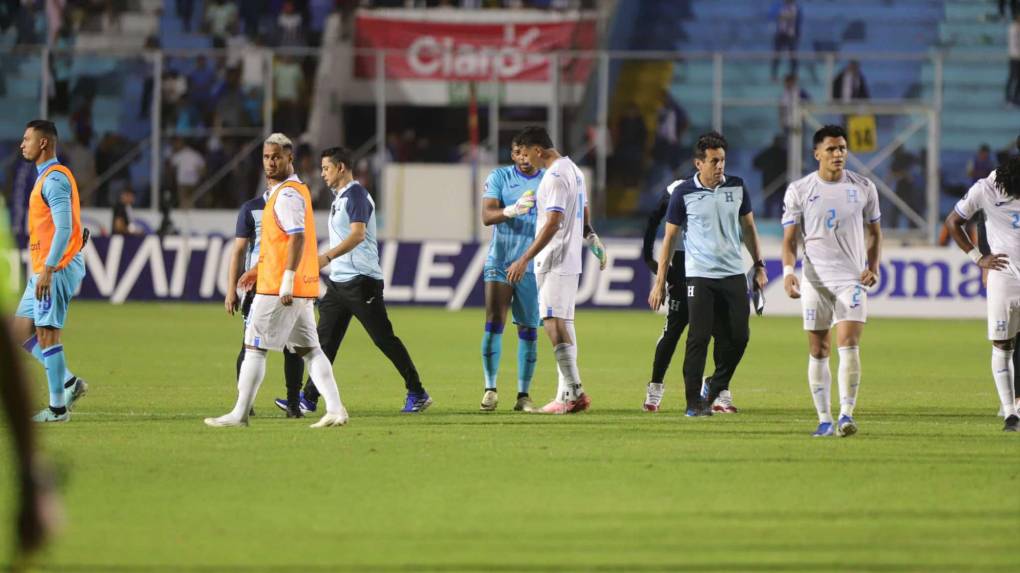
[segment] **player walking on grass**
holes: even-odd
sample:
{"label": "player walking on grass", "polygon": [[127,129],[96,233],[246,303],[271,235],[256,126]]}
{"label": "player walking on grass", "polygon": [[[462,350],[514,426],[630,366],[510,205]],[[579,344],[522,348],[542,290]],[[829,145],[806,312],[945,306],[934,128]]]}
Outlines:
{"label": "player walking on grass", "polygon": [[494,411],[498,405],[497,383],[502,347],[502,335],[508,309],[512,311],[518,334],[518,381],[515,411],[531,412],[534,408],[529,392],[537,361],[537,330],[541,322],[538,304],[538,290],[532,262],[519,282],[511,284],[507,279],[506,268],[524,253],[535,237],[535,193],[544,172],[533,165],[520,152],[519,140],[515,137],[510,148],[513,165],[494,169],[486,181],[482,207],[482,222],[494,229],[483,272],[485,303],[485,325],[481,348],[485,388],[480,407],[481,411]]}
{"label": "player walking on grass", "polygon": [[[653,359],[651,381],[647,384],[646,396],[643,407],[646,412],[658,412],[665,392],[664,379],[681,336],[689,321],[686,297],[685,260],[684,256],[682,230],[679,229],[681,236],[675,241],[676,245],[669,263],[666,279],[668,302],[666,321],[661,334],[656,343]],[[650,215],[645,228],[642,250],[643,258],[653,274],[658,272],[659,266],[653,255],[653,248],[659,225],[665,217],[672,194],[685,180],[679,179],[670,184],[662,195],[659,204]],[[712,410],[716,413],[735,413],[739,410],[732,404],[732,393],[724,389],[712,404]],[[703,398],[707,397],[709,377],[703,381],[701,392]]]}
{"label": "player walking on grass", "polygon": [[[877,189],[869,179],[844,168],[848,152],[846,133],[842,127],[829,125],[818,130],[813,137],[814,155],[819,164],[817,171],[790,184],[785,195],[782,222],[784,229],[782,256],[785,292],[792,298],[801,298],[803,313],[803,327],[808,333],[809,350],[808,383],[820,423],[812,436],[851,436],[859,430],[853,416],[861,379],[860,340],[867,317],[867,289],[877,283],[881,248],[880,210]],[[830,331],[835,324],[839,358],[838,383],[840,403],[839,417],[834,425],[830,405],[831,374],[829,369]],[[804,244],[803,285],[795,273],[798,240]]]}
{"label": "player walking on grass", "polygon": [[[239,305],[246,326],[256,289],[254,280],[257,276],[257,265],[261,240],[261,226],[268,193],[268,189],[264,193],[244,203],[239,211],[235,229],[235,239],[228,268],[228,290],[224,302],[227,313],[233,316]],[[303,414],[299,406],[299,397],[304,371],[303,359],[284,347],[284,373],[287,390],[287,402],[285,408],[288,418],[302,418]],[[250,279],[251,284],[245,288],[243,300],[239,300],[237,289],[231,287],[238,284],[242,276],[242,263],[244,271],[245,279]],[[236,361],[236,370],[238,379],[246,351],[243,339]],[[267,177],[267,183],[270,188],[282,182]],[[293,171],[292,166],[286,174],[288,178]]]}
{"label": "player walking on grass", "polygon": [[87,382],[73,375],[67,367],[61,336],[71,301],[85,275],[85,265],[81,251],[88,236],[81,225],[78,188],[71,171],[56,160],[57,130],[53,123],[45,120],[33,120],[27,124],[21,147],[22,156],[36,165],[38,177],[30,196],[28,221],[30,253],[32,272],[16,313],[14,328],[17,339],[24,340],[23,347],[45,366],[49,391],[49,407],[39,412],[32,420],[38,422],[69,422],[71,408],[88,390]]}
{"label": "player walking on grass", "polygon": [[[1003,431],[1017,432],[1020,427],[1013,381],[1014,373],[1012,355],[1015,351],[1014,339],[1020,331],[1020,157],[1012,157],[987,177],[975,183],[947,217],[946,224],[957,245],[969,255],[980,268],[987,269],[988,338],[992,341],[992,372],[1005,420]],[[984,211],[987,235],[991,254],[982,255],[964,230],[964,225],[979,211]]]}
{"label": "player walking on grass", "polygon": [[[317,338],[329,362],[333,363],[353,316],[357,318],[378,348],[385,354],[403,378],[407,394],[402,413],[416,413],[426,410],[433,402],[422,385],[419,374],[403,342],[395,335],[386,310],[383,294],[384,287],[376,236],[377,229],[374,202],[366,189],[353,178],[351,151],[345,148],[336,147],[324,150],[321,155],[321,176],[334,195],[329,218],[329,250],[317,257],[317,269],[329,266],[329,278],[326,292],[319,304],[319,318]],[[316,410],[319,394],[316,381],[309,379],[301,398],[301,404],[308,411]],[[277,407],[286,408],[285,401],[277,399]]]}
{"label": "player walking on grass", "polygon": [[[687,303],[690,322],[683,368],[687,406],[686,416],[712,416],[712,403],[728,390],[730,381],[742,357],[749,339],[749,306],[746,277],[742,269],[741,242],[747,248],[754,262],[754,279],[759,289],[764,288],[766,278],[759,240],[751,210],[750,198],[740,177],[724,175],[727,143],[721,134],[710,132],[699,137],[695,149],[695,165],[697,173],[677,186],[671,195],[666,216],[667,224],[661,249],[655,283],[649,295],[649,306],[656,311],[665,300],[668,266],[681,228],[685,229],[684,238]],[[709,342],[715,338],[713,353],[716,369],[708,383],[708,392],[702,396],[703,377]]]}
{"label": "player walking on grass", "polygon": [[267,179],[280,181],[270,189],[263,220],[256,290],[245,331],[245,354],[238,379],[238,397],[232,412],[217,418],[205,418],[205,424],[214,427],[247,426],[249,413],[264,375],[267,350],[281,350],[286,346],[303,358],[314,383],[325,398],[327,412],[312,428],[344,425],[349,417],[341,401],[330,363],[320,348],[315,328],[314,303],[319,293],[319,270],[315,224],[310,193],[295,175],[286,176],[292,163],[293,145],[288,137],[274,132],[263,144],[263,160]]}
{"label": "player walking on grass", "polygon": [[600,261],[600,267],[605,268],[606,254],[603,245],[588,223],[589,218],[583,174],[569,157],[560,156],[544,128],[532,126],[524,129],[517,137],[520,151],[529,164],[546,171],[536,193],[537,218],[535,239],[523,254],[508,267],[506,275],[509,282],[515,284],[523,280],[533,259],[537,285],[539,306],[545,329],[553,346],[559,374],[556,398],[541,409],[542,413],[561,414],[582,412],[590,408],[591,401],[584,391],[577,363],[577,340],[574,325],[575,303],[581,269],[581,257],[586,243]]}
{"label": "player walking on grass", "polygon": [[[46,467],[40,462],[36,449],[30,415],[30,403],[27,380],[7,322],[14,294],[9,290],[13,277],[9,273],[14,269],[0,263],[0,366],[0,402],[11,431],[19,488],[17,496],[18,509],[15,526],[16,542],[13,570],[19,570],[20,561],[28,557],[42,546],[60,525],[61,517],[61,506],[52,486],[52,480]],[[0,253],[7,253],[16,249],[11,233],[3,200],[0,196]]]}

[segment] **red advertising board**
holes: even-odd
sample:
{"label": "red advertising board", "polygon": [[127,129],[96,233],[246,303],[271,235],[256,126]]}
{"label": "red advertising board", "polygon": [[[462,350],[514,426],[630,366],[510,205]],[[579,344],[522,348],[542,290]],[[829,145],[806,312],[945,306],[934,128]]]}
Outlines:
{"label": "red advertising board", "polygon": [[[496,77],[501,81],[549,81],[550,53],[562,50],[592,50],[595,46],[595,16],[578,15],[572,18],[554,12],[544,21],[535,18],[534,13],[502,12],[479,11],[479,15],[489,21],[465,20],[452,13],[448,21],[433,16],[426,20],[409,18],[406,12],[360,11],[356,20],[356,47],[361,49],[356,58],[356,76],[360,78],[374,78],[376,69],[375,57],[363,51],[367,48],[386,49],[386,78],[464,81],[486,81]],[[578,58],[561,56],[561,81],[575,83],[585,81],[594,62],[589,58]]]}

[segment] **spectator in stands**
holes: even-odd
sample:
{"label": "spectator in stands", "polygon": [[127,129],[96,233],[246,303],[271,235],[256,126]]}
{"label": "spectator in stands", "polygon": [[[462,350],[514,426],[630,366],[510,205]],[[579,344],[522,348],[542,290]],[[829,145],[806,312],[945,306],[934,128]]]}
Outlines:
{"label": "spectator in stands", "polygon": [[240,7],[239,11],[241,21],[243,22],[244,32],[249,38],[254,38],[258,35],[260,18],[263,11],[266,0],[240,0]]}
{"label": "spectator in stands", "polygon": [[109,179],[99,188],[96,200],[96,205],[107,206],[111,204],[113,197],[110,189],[117,189],[130,183],[130,173],[128,165],[117,165],[133,149],[131,143],[120,135],[114,132],[105,132],[98,144],[95,156],[95,168],[97,173]]}
{"label": "spectator in stands", "polygon": [[224,128],[233,128],[244,127],[252,125],[252,121],[247,112],[245,101],[246,97],[240,84],[240,71],[236,69],[227,70],[225,79],[218,88],[214,98],[215,102],[213,126]]}
{"label": "spectator in stands", "polygon": [[173,151],[168,160],[168,172],[173,176],[173,187],[176,193],[178,207],[184,209],[189,209],[193,207],[194,193],[204,177],[206,170],[206,163],[201,154],[191,147],[180,136],[173,139]]}
{"label": "spectator in stands", "polygon": [[[144,65],[144,76],[145,76],[139,110],[139,119],[147,117],[152,113],[151,107],[152,103],[152,93],[154,85],[153,70],[152,65],[147,62]],[[146,40],[144,47],[146,52],[160,51],[160,43],[157,36],[151,35]]]}
{"label": "spectator in stands", "polygon": [[864,100],[869,99],[869,93],[866,81],[860,69],[860,63],[856,60],[851,60],[848,64],[835,78],[832,85],[832,100],[841,103],[848,103],[855,100]]}
{"label": "spectator in stands", "polygon": [[184,76],[174,69],[171,69],[164,73],[162,78],[161,99],[161,117],[163,127],[170,127],[176,125],[179,108],[181,106],[188,91],[187,80]]}
{"label": "spectator in stands", "polygon": [[193,18],[194,0],[176,0],[176,12],[186,33],[191,33],[192,23]]}
{"label": "spectator in stands", "polygon": [[205,125],[204,117],[213,111],[214,103],[213,92],[218,80],[217,71],[208,65],[208,61],[205,55],[198,55],[195,67],[188,76],[188,99],[196,105],[198,114],[203,119],[199,122]]}
{"label": "spectator in stands", "polygon": [[1007,13],[1007,3],[1009,6],[1009,12],[1011,17],[1015,18],[1020,12],[1020,0],[999,0],[999,12],[1001,17],[1006,17]]}
{"label": "spectator in stands", "polygon": [[796,54],[798,47],[801,30],[802,16],[802,11],[796,0],[781,0],[775,4],[770,12],[771,19],[775,22],[774,51],[771,68],[771,77],[774,82],[777,78],[779,64],[783,52],[788,52],[790,63],[790,74],[796,74],[798,62]]}
{"label": "spectator in stands", "polygon": [[785,132],[798,128],[798,119],[793,112],[793,106],[795,101],[810,101],[810,97],[808,93],[799,86],[797,76],[791,73],[784,77],[784,89],[781,97],[780,106],[780,124]]}
{"label": "spectator in stands", "polygon": [[283,3],[280,14],[277,18],[276,24],[278,31],[278,45],[282,47],[300,47],[307,46],[307,40],[305,36],[304,25],[304,19],[302,15],[296,8],[293,2],[288,0]]}
{"label": "spectator in stands", "polygon": [[613,175],[613,179],[621,185],[630,186],[639,184],[642,178],[646,147],[648,139],[648,129],[636,103],[630,101],[618,121],[613,138],[615,145],[612,161],[613,168],[608,172]]}
{"label": "spectator in stands", "polygon": [[133,190],[130,186],[126,186],[120,192],[118,201],[114,204],[111,225],[111,234],[116,235],[129,235],[138,234],[138,230],[133,223],[133,214],[132,210],[135,199],[135,195]]}
{"label": "spectator in stands", "polygon": [[226,38],[230,24],[238,19],[238,9],[234,1],[226,0],[213,0],[207,5],[204,19],[205,29],[208,33],[215,37]]}
{"label": "spectator in stands", "polygon": [[788,156],[786,148],[786,140],[782,134],[776,134],[770,146],[759,152],[753,159],[753,167],[761,173],[761,179],[760,188],[764,197],[764,216],[768,218],[781,216],[783,207],[784,195],[787,184],[787,166]]}
{"label": "spectator in stands", "polygon": [[304,85],[303,71],[295,58],[288,56],[279,57],[273,69],[274,94],[276,101],[274,117],[274,130],[286,133],[301,133],[303,130],[301,94],[303,93]]}
{"label": "spectator in stands", "polygon": [[81,204],[91,203],[93,188],[97,179],[95,155],[90,146],[92,135],[91,125],[86,128],[74,128],[74,139],[70,142],[62,145],[61,150],[66,159],[66,163],[74,175],[80,195]]}
{"label": "spectator in stands", "polygon": [[1008,79],[1006,89],[1006,101],[1008,105],[1020,105],[1020,11],[1014,11],[1014,17],[1009,26],[1008,37],[1009,67]]}
{"label": "spectator in stands", "polygon": [[[894,152],[890,164],[890,174],[894,184],[894,193],[913,211],[919,214],[923,212],[925,199],[923,189],[918,183],[915,169],[920,163],[919,158],[900,145]],[[903,210],[894,205],[883,207],[883,218],[888,220],[889,228],[899,228],[902,221],[909,228],[912,222]]]}
{"label": "spectator in stands", "polygon": [[988,176],[995,170],[996,166],[995,162],[991,155],[991,147],[987,144],[982,144],[977,153],[967,164],[967,176],[972,184]]}
{"label": "spectator in stands", "polygon": [[656,163],[668,166],[671,170],[679,166],[681,159],[680,150],[683,136],[689,126],[689,118],[683,107],[675,101],[667,88],[660,91],[660,105],[657,115],[657,121],[655,139],[653,147],[653,158]]}

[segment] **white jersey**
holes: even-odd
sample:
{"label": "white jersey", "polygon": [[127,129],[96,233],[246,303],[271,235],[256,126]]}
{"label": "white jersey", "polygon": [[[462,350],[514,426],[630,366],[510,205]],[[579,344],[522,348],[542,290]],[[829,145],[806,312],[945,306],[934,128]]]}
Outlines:
{"label": "white jersey", "polygon": [[288,235],[304,231],[305,223],[305,209],[304,200],[300,193],[290,187],[280,188],[287,182],[293,182],[302,183],[296,175],[291,175],[288,179],[276,185],[268,192],[267,199],[276,193],[280,194],[276,201],[274,208],[274,215],[281,229]]}
{"label": "white jersey", "polygon": [[582,265],[584,210],[586,199],[585,185],[583,175],[576,165],[567,157],[560,157],[547,169],[539,186],[536,196],[537,219],[536,226],[536,236],[545,226],[550,212],[559,212],[563,214],[562,222],[556,233],[548,244],[535,258],[535,273],[555,273],[563,275],[580,274]]}
{"label": "white jersey", "polygon": [[1005,272],[1020,280],[1020,200],[1006,195],[995,185],[996,174],[994,170],[990,175],[976,182],[956,205],[954,210],[965,219],[970,220],[979,211],[985,211],[987,238],[992,254],[1008,254],[1010,264]]}
{"label": "white jersey", "polygon": [[867,266],[864,226],[876,222],[881,218],[877,188],[869,179],[846,169],[841,181],[834,183],[826,182],[815,172],[790,184],[785,194],[782,226],[799,225],[800,236],[804,246],[803,277],[815,286],[836,287],[859,284],[861,275]]}

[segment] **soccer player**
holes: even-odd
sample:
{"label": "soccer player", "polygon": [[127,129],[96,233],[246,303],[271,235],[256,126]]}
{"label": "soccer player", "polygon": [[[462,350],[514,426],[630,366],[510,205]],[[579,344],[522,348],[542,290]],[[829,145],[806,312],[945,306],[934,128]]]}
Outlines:
{"label": "soccer player", "polygon": [[[814,155],[819,165],[817,171],[791,183],[785,193],[782,223],[784,230],[782,256],[785,292],[792,298],[801,300],[803,312],[803,328],[807,331],[809,345],[808,382],[820,424],[812,435],[816,437],[836,436],[845,437],[856,434],[858,427],[853,417],[861,378],[860,340],[867,317],[867,289],[877,283],[881,246],[880,210],[877,190],[872,180],[844,168],[847,156],[847,134],[841,126],[826,125],[813,135]],[[839,358],[838,382],[841,414],[833,425],[830,402],[831,373],[829,367],[830,331],[835,324]],[[794,272],[798,240],[804,243],[803,285]]]}
{"label": "soccer player", "polygon": [[511,155],[514,165],[494,169],[486,181],[482,207],[482,223],[493,226],[493,234],[483,272],[485,301],[485,325],[481,348],[485,388],[480,407],[481,411],[494,411],[498,405],[497,383],[502,347],[502,335],[508,309],[512,309],[518,335],[518,377],[516,411],[532,412],[534,408],[529,392],[537,361],[537,330],[541,322],[538,305],[538,294],[535,276],[531,265],[519,282],[512,284],[506,278],[506,268],[523,254],[535,236],[535,191],[541,180],[543,172],[529,162],[521,152],[516,136],[512,142]]}
{"label": "soccer player", "polygon": [[85,275],[85,265],[81,251],[86,239],[81,222],[78,188],[71,171],[56,160],[57,130],[53,123],[45,120],[33,120],[27,124],[21,147],[22,157],[36,165],[38,176],[29,201],[29,247],[33,274],[29,280],[16,313],[14,324],[15,335],[24,342],[22,346],[44,365],[49,389],[49,407],[42,410],[32,419],[37,422],[66,422],[70,420],[70,409],[88,390],[87,383],[73,375],[67,368],[61,337],[71,300]]}
{"label": "soccer player", "polygon": [[[52,481],[48,471],[37,456],[29,411],[30,404],[25,375],[6,319],[13,293],[9,291],[12,279],[8,265],[0,265],[0,365],[0,400],[11,430],[19,480],[18,509],[16,525],[16,557],[14,570],[18,570],[18,561],[39,549],[58,527],[61,519],[61,506],[52,486]],[[0,253],[6,253],[15,249],[8,222],[6,208],[0,196]]]}
{"label": "soccer player", "polygon": [[[1005,422],[1003,431],[1018,432],[1020,425],[1013,383],[1014,371],[1012,361],[1014,339],[1020,331],[1020,209],[1020,157],[1012,157],[987,177],[976,182],[956,205],[947,218],[946,223],[957,245],[968,254],[979,267],[987,270],[988,336],[993,345],[991,365],[993,378],[998,392]],[[984,211],[988,241],[992,254],[982,255],[964,230],[965,223],[980,210]]]}
{"label": "soccer player", "polygon": [[270,189],[264,211],[272,215],[263,218],[256,283],[257,289],[250,310],[245,332],[245,355],[238,378],[238,398],[232,411],[217,418],[205,418],[205,423],[212,427],[248,426],[249,413],[264,375],[267,350],[281,350],[286,346],[303,358],[315,385],[325,398],[327,414],[310,427],[319,428],[345,425],[349,417],[341,401],[330,363],[320,348],[315,328],[314,303],[319,293],[319,271],[315,225],[311,198],[307,187],[292,173],[293,143],[282,133],[274,133],[265,140],[263,147],[263,163]]}
{"label": "soccer player", "polygon": [[[665,388],[664,378],[680,338],[688,323],[688,311],[686,300],[683,240],[682,235],[676,242],[666,277],[667,292],[669,300],[666,321],[654,351],[651,380],[648,384],[643,409],[649,412],[659,411]],[[659,225],[666,215],[670,198],[675,189],[685,180],[679,179],[668,185],[656,208],[650,215],[647,221],[643,239],[642,252],[643,258],[653,274],[658,272],[658,263],[652,254]],[[733,406],[731,392],[725,389],[712,404],[713,413],[737,413],[737,408]],[[707,398],[709,378],[706,378],[701,387],[702,398]]]}
{"label": "soccer player", "polygon": [[[236,286],[241,277],[241,264],[250,279],[256,278],[261,236],[262,217],[269,190],[243,204],[238,214],[235,231],[235,239],[228,268],[228,290],[224,302],[227,313],[231,315],[238,309],[238,302],[246,325],[256,288],[254,281],[245,289],[244,301],[239,301]],[[287,390],[287,399],[285,411],[288,418],[300,418],[304,417],[299,405],[299,397],[304,371],[303,360],[285,347],[283,351],[284,357],[284,372]],[[243,341],[236,362],[236,372],[239,379],[241,366],[246,352]],[[287,176],[294,172],[292,165]]]}
{"label": "soccer player", "polygon": [[531,126],[524,129],[517,137],[519,152],[529,164],[546,170],[536,194],[537,219],[535,239],[522,255],[508,267],[506,275],[509,282],[515,284],[523,280],[533,259],[537,285],[539,306],[545,329],[553,346],[558,367],[559,379],[556,397],[541,409],[541,413],[562,414],[582,412],[590,408],[591,398],[584,392],[577,363],[577,340],[574,325],[575,303],[581,269],[583,248],[586,243],[599,259],[601,268],[605,269],[606,257],[604,246],[590,227],[584,179],[583,174],[570,158],[559,155],[544,127]]}
{"label": "soccer player", "polygon": [[[319,304],[319,319],[317,337],[330,363],[334,362],[352,317],[356,317],[366,330],[373,342],[391,362],[404,379],[406,396],[403,413],[420,413],[432,405],[432,399],[422,385],[419,374],[405,346],[395,334],[386,310],[383,294],[384,286],[376,235],[377,228],[374,201],[365,188],[353,178],[351,151],[345,148],[335,147],[324,150],[321,155],[321,176],[334,195],[329,221],[329,250],[318,256],[318,268],[330,266],[326,292]],[[316,410],[319,393],[314,384],[307,383],[301,404],[310,411]],[[282,407],[281,400],[277,400],[277,405]]]}
{"label": "soccer player", "polygon": [[[719,133],[711,132],[700,136],[695,147],[695,166],[697,170],[693,177],[680,183],[671,195],[666,216],[667,223],[655,283],[649,295],[649,305],[656,311],[664,301],[669,262],[682,226],[684,230],[685,265],[689,328],[683,369],[688,416],[712,416],[711,404],[726,390],[749,341],[749,303],[747,295],[747,280],[742,269],[741,242],[750,253],[755,267],[754,280],[759,289],[764,288],[766,278],[759,240],[751,208],[749,195],[741,178],[725,175],[726,141]],[[709,340],[715,338],[713,353],[716,369],[708,384],[708,393],[703,398],[701,390]]]}

